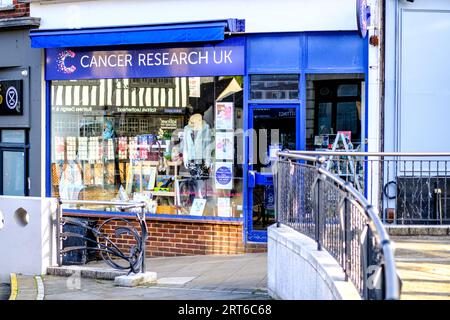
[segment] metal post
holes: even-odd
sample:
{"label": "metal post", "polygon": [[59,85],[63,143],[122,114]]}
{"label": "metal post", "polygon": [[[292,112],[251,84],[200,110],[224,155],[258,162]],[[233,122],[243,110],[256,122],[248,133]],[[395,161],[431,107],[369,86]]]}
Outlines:
{"label": "metal post", "polygon": [[361,240],[360,247],[361,253],[362,275],[362,282],[363,286],[362,291],[364,299],[366,300],[369,298],[368,285],[368,267],[370,264],[369,250],[370,246],[369,242],[371,238],[370,230],[370,226],[366,225],[364,229],[365,231],[364,235],[361,235]]}
{"label": "metal post", "polygon": [[145,207],[143,205],[141,208],[141,215],[142,213],[141,219],[142,219],[141,223],[142,251],[141,271],[143,273],[147,272],[146,271],[146,266],[145,262],[146,254],[146,249],[147,231],[147,227],[145,211]]}
{"label": "metal post", "polygon": [[322,248],[320,239],[321,235],[321,225],[322,221],[321,212],[321,204],[320,206],[321,194],[320,192],[321,180],[319,175],[317,182],[316,193],[316,215],[315,232],[317,244],[317,249],[319,252]]}
{"label": "metal post", "polygon": [[57,202],[56,223],[56,253],[57,265],[60,266],[62,265],[61,256],[62,243],[61,242],[61,224],[62,210],[62,206],[61,199],[57,197]]}
{"label": "metal post", "polygon": [[350,216],[349,205],[348,194],[347,194],[344,200],[344,247],[345,245],[344,252],[345,258],[344,263],[345,281],[348,281],[349,275],[351,271],[351,261],[350,256],[351,252],[350,248],[351,242],[351,225]]}

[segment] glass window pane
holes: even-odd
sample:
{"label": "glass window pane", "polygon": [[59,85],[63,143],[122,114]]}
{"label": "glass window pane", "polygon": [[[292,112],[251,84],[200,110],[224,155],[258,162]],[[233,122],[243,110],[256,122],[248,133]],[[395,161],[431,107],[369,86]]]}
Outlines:
{"label": "glass window pane", "polygon": [[328,134],[333,133],[332,130],[332,103],[319,103],[318,110],[318,134]]}
{"label": "glass window pane", "polygon": [[[243,212],[242,193],[243,140],[242,135],[243,113],[243,76],[221,77],[191,77],[130,79],[102,79],[88,83],[84,80],[76,81],[52,81],[52,102],[52,186],[53,196],[59,196],[63,199],[98,200],[150,200],[152,195],[155,201],[148,209],[150,213],[231,217],[241,217]],[[95,209],[116,210],[112,205]]]}
{"label": "glass window pane", "polygon": [[23,130],[2,130],[1,133],[1,140],[2,142],[13,143],[25,143],[25,131]]}
{"label": "glass window pane", "polygon": [[342,103],[337,103],[336,128],[337,131],[351,131],[353,135],[358,133],[358,125],[359,121],[360,121],[356,102],[346,102]]}
{"label": "glass window pane", "polygon": [[349,97],[349,96],[353,97],[358,95],[358,85],[356,84],[342,84],[344,85],[339,85],[337,91],[337,96],[342,97]]}
{"label": "glass window pane", "polygon": [[24,196],[25,184],[24,169],[25,161],[24,156],[24,152],[7,151],[3,151],[3,166],[2,170],[3,174],[3,194],[6,195]]}
{"label": "glass window pane", "polygon": [[299,76],[294,74],[295,75],[251,75],[251,99],[279,100],[287,100],[291,99],[293,100],[298,99],[299,95],[298,92],[299,80]]}

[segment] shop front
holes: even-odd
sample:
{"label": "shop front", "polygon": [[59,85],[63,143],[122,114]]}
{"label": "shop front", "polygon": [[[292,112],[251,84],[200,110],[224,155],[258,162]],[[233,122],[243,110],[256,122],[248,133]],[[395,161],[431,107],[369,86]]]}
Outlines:
{"label": "shop front", "polygon": [[[146,200],[150,231],[148,249],[149,255],[166,255],[251,252],[264,249],[267,238],[266,228],[275,221],[273,180],[271,168],[276,151],[283,149],[324,149],[324,140],[332,141],[343,131],[355,147],[364,148],[366,114],[365,87],[367,44],[356,32],[322,32],[246,34],[243,20],[230,19],[222,21],[76,30],[39,30],[31,32],[32,46],[45,49],[46,111],[46,196],[73,200]],[[115,206],[74,206],[65,208],[65,214],[100,221],[113,215],[132,219],[130,214],[117,212]]]}

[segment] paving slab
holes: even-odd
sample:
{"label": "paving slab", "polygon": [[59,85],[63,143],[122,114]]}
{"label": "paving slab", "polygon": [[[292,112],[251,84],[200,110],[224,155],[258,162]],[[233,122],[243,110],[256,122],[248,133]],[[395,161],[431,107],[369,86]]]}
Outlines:
{"label": "paving slab", "polygon": [[450,300],[450,236],[395,236],[390,238],[394,241],[396,265],[399,275],[403,282],[401,299],[408,300]]}
{"label": "paving slab", "polygon": [[175,300],[183,299],[190,300],[262,300],[269,299],[266,286],[267,282],[267,256],[265,252],[255,254],[167,257],[149,258],[146,262],[147,270],[158,273],[158,280],[155,284],[143,285],[134,288],[116,287],[112,281],[82,277],[83,270],[108,268],[104,262],[93,262],[83,266],[77,266],[78,273],[68,278],[50,274],[45,276],[44,281],[46,295],[45,299],[51,300],[68,299],[95,300],[112,299],[147,299],[156,300],[160,299]]}

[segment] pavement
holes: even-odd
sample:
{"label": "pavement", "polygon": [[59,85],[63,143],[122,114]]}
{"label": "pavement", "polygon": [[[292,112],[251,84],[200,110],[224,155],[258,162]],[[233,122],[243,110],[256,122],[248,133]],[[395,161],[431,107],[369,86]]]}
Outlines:
{"label": "pavement", "polygon": [[[81,278],[79,272],[67,277],[48,275],[44,276],[45,300],[73,299],[80,300],[102,300],[119,299],[123,300],[130,299],[135,300],[148,299],[155,300],[159,299],[170,300],[265,300],[270,299],[267,293],[267,256],[264,252],[258,254],[190,256],[155,258],[147,258],[147,271],[157,272],[158,281],[156,284],[132,288],[118,287],[111,280]],[[85,267],[97,269],[107,267],[103,262],[88,263]]]}
{"label": "pavement", "polygon": [[[69,274],[75,273],[69,277],[49,275],[43,276],[45,292],[45,299],[50,300],[72,299],[83,300],[90,300],[129,299],[136,300],[147,299],[156,300],[160,299],[173,300],[265,300],[270,299],[267,293],[267,256],[264,252],[258,254],[190,256],[151,258],[147,259],[147,271],[157,272],[158,281],[156,284],[131,288],[118,287],[110,280],[86,278],[82,277],[80,269],[94,270],[93,274],[97,275],[97,270],[108,270],[106,264],[102,262],[90,263],[81,267],[73,267]],[[450,236],[418,236],[391,236],[395,247],[395,256],[398,272],[403,284],[401,300],[426,300],[443,299],[450,300]],[[9,294],[9,286],[0,286],[0,300],[7,298]]]}
{"label": "pavement", "polygon": [[398,273],[403,282],[401,300],[450,300],[450,236],[391,236],[395,246],[395,256]]}

